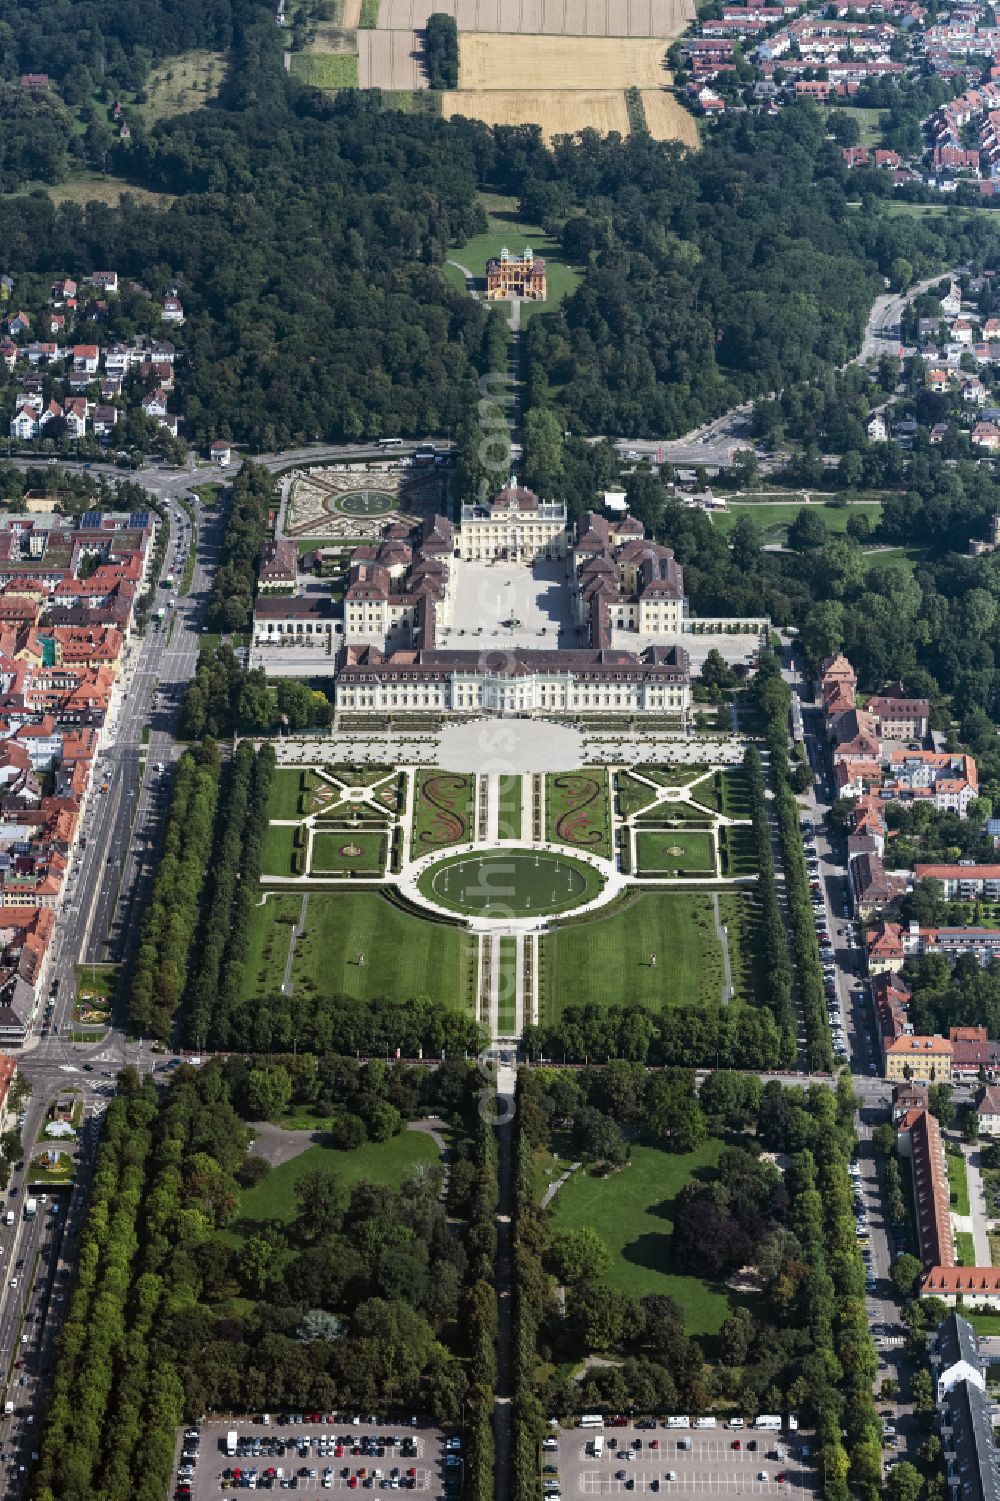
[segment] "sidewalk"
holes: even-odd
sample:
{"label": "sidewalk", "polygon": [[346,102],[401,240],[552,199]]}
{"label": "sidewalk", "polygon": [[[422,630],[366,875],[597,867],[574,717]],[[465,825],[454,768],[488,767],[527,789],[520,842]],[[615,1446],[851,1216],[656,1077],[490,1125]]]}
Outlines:
{"label": "sidewalk", "polygon": [[988,1267],[992,1264],[988,1232],[988,1219],[985,1195],[980,1166],[980,1151],[978,1147],[963,1147],[966,1160],[967,1175],[970,1204],[970,1226],[973,1237],[977,1266]]}

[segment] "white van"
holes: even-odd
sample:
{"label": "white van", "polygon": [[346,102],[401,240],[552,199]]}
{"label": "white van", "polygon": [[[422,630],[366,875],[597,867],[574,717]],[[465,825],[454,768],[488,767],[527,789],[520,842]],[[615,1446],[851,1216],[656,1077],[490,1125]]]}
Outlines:
{"label": "white van", "polygon": [[694,1429],[714,1429],[717,1425],[717,1419],[713,1416],[696,1418],[691,1425]]}
{"label": "white van", "polygon": [[591,1442],[589,1446],[595,1459],[602,1459],[604,1450],[604,1440],[602,1435],[597,1435]]}
{"label": "white van", "polygon": [[745,1428],[745,1423],[743,1417],[734,1417],[727,1420],[726,1425],[727,1429],[732,1430],[741,1430]]}
{"label": "white van", "polygon": [[690,1425],[688,1415],[674,1415],[667,1418],[666,1423],[667,1429],[687,1429]]}

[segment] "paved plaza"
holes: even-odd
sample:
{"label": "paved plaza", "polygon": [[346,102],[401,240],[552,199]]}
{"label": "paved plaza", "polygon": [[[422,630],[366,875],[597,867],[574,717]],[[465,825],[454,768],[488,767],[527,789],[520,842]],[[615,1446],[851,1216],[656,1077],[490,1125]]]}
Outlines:
{"label": "paved plaza", "polygon": [[624,723],[621,730],[581,730],[564,723],[541,720],[515,720],[492,717],[444,724],[436,730],[339,732],[332,735],[282,739],[275,743],[279,765],[306,767],[331,761],[390,766],[434,766],[448,771],[522,774],[573,770],[585,765],[621,764],[738,765],[743,759],[747,742],[738,737],[705,737],[648,733],[632,734]]}
{"label": "paved plaza", "polygon": [[[532,564],[452,560],[451,567],[452,601],[449,624],[439,631],[440,645],[469,645],[467,638],[538,650],[550,646],[574,647],[586,644],[586,630],[579,630],[573,618],[572,596],[564,560],[539,560]],[[505,621],[518,621],[517,625],[504,625]]]}

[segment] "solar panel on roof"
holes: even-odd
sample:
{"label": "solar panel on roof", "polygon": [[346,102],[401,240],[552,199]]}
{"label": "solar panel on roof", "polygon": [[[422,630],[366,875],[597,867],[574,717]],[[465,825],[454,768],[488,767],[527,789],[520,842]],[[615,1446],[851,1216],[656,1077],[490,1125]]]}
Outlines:
{"label": "solar panel on roof", "polygon": [[80,527],[88,529],[100,528],[102,521],[102,513],[97,511],[87,511],[81,516],[79,522]]}

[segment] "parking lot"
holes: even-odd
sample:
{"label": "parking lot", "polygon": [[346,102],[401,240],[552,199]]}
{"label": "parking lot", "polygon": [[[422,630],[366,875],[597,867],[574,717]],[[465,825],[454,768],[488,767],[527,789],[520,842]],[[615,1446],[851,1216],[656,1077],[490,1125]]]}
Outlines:
{"label": "parking lot", "polygon": [[[176,1501],[213,1501],[231,1491],[280,1489],[341,1492],[372,1490],[432,1492],[435,1498],[459,1491],[463,1464],[457,1438],[446,1439],[442,1432],[403,1420],[360,1420],[348,1415],[317,1415],[286,1418],[271,1417],[268,1422],[235,1419],[209,1422],[183,1432],[178,1438]],[[227,1453],[227,1437],[234,1429],[238,1436],[238,1453]]]}
{"label": "parking lot", "polygon": [[658,1493],[662,1495],[697,1494],[702,1496],[771,1495],[795,1499],[816,1494],[816,1476],[808,1464],[803,1462],[801,1438],[773,1432],[715,1430],[707,1431],[668,1429],[660,1423],[653,1428],[611,1427],[596,1431],[604,1440],[603,1455],[596,1459],[591,1447],[595,1432],[579,1429],[556,1434],[557,1449],[543,1450],[543,1481],[549,1488],[558,1482],[561,1501],[580,1496],[616,1495],[622,1492]]}

